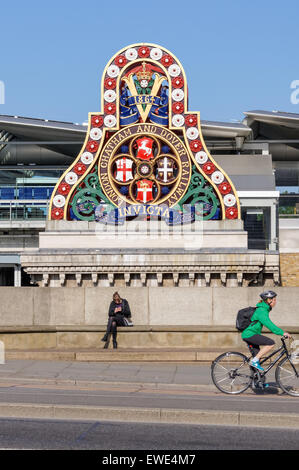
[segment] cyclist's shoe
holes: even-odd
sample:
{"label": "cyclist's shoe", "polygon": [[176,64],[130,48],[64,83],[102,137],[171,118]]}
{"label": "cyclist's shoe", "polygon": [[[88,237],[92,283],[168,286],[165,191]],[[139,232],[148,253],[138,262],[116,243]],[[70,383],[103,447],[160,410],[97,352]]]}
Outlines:
{"label": "cyclist's shoe", "polygon": [[270,385],[268,383],[264,383],[263,386],[264,389],[269,388]]}
{"label": "cyclist's shoe", "polygon": [[259,360],[252,359],[250,362],[250,366],[254,367],[255,368],[260,371],[264,371],[264,370],[261,366],[259,362]]}

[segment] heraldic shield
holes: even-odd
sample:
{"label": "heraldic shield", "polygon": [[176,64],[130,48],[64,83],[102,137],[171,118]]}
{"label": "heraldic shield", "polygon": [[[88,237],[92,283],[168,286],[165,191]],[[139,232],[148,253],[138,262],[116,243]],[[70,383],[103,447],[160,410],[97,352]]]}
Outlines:
{"label": "heraldic shield", "polygon": [[[215,219],[240,219],[240,205],[236,190],[229,177],[210,155],[203,138],[200,123],[200,113],[196,111],[189,111],[187,104],[187,82],[184,70],[178,59],[164,47],[143,43],[127,46],[113,56],[104,70],[101,85],[101,111],[89,113],[88,126],[85,141],[79,154],[57,183],[52,195],[48,218],[54,220],[83,220],[90,221],[99,220],[96,214],[115,214],[115,209],[125,205],[161,205],[182,214],[186,205],[202,209],[195,211],[196,217],[204,220]],[[117,218],[112,218],[117,224]]]}

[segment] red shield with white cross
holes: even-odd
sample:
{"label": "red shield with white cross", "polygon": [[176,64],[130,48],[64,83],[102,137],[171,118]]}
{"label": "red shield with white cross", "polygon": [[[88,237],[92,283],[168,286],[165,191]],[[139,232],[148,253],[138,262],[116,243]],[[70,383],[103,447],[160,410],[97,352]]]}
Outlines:
{"label": "red shield with white cross", "polygon": [[153,146],[154,140],[148,137],[144,137],[136,140],[138,146],[137,151],[137,158],[144,160],[148,160],[154,157],[153,150]]}
{"label": "red shield with white cross", "polygon": [[133,161],[125,157],[116,160],[116,168],[117,168],[114,178],[121,182],[125,182],[129,181],[133,179],[132,168]]}
{"label": "red shield with white cross", "polygon": [[153,182],[149,180],[141,180],[137,182],[137,195],[136,200],[145,203],[152,201],[154,199],[153,194]]}

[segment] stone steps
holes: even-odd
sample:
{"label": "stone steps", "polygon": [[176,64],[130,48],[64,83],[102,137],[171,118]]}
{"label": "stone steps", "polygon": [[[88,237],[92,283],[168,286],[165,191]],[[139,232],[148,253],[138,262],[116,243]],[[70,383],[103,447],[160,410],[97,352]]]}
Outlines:
{"label": "stone steps", "polygon": [[[52,350],[48,349],[40,350],[7,350],[5,356],[5,360],[29,360],[62,361],[95,362],[189,362],[210,362],[223,352],[228,351],[230,348],[209,349],[170,349],[129,349],[102,349],[58,350]],[[233,350],[240,350],[246,354],[246,349],[231,348]]]}

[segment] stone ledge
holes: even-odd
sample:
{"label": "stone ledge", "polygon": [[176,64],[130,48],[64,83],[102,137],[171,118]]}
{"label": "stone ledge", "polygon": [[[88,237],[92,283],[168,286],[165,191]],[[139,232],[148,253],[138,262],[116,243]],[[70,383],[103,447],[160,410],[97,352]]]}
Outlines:
{"label": "stone ledge", "polygon": [[[233,332],[239,334],[234,325],[219,325],[215,326],[207,325],[192,325],[188,326],[184,325],[173,325],[165,326],[163,325],[159,326],[138,325],[131,327],[119,327],[119,332],[124,333],[151,332]],[[38,333],[75,332],[106,332],[106,325],[60,325],[62,326],[40,325],[37,326],[34,325],[30,326],[0,326],[0,333]],[[282,329],[291,333],[299,333],[299,327],[293,326],[281,325]],[[267,330],[263,329],[263,333],[271,333]]]}
{"label": "stone ledge", "polygon": [[[162,349],[147,349],[137,350],[129,349],[105,350],[101,349],[91,350],[33,350],[9,350],[6,354],[6,360],[34,360],[57,361],[100,362],[185,362],[189,363],[198,362],[211,362],[220,354],[228,349]],[[246,353],[245,349],[240,348],[237,350]]]}
{"label": "stone ledge", "polygon": [[[197,328],[193,329],[177,328],[172,329],[163,327],[153,329],[149,328],[133,330],[132,328],[119,328],[117,337],[118,351],[124,352],[133,351],[137,353],[144,351],[164,352],[169,350],[173,352],[196,350],[224,348],[228,350],[238,350],[246,348],[239,332],[233,328]],[[45,351],[49,350],[58,352],[79,351],[89,352],[96,351],[103,351],[104,344],[101,340],[105,330],[97,328],[93,330],[79,329],[60,329],[54,327],[52,331],[13,330],[0,332],[0,339],[4,344],[6,353],[13,350],[24,351],[36,350]],[[289,327],[285,329],[290,332],[296,340],[299,332],[298,327]],[[278,348],[281,344],[279,337],[266,331],[264,332],[276,342]],[[113,350],[111,337],[108,349]]]}

